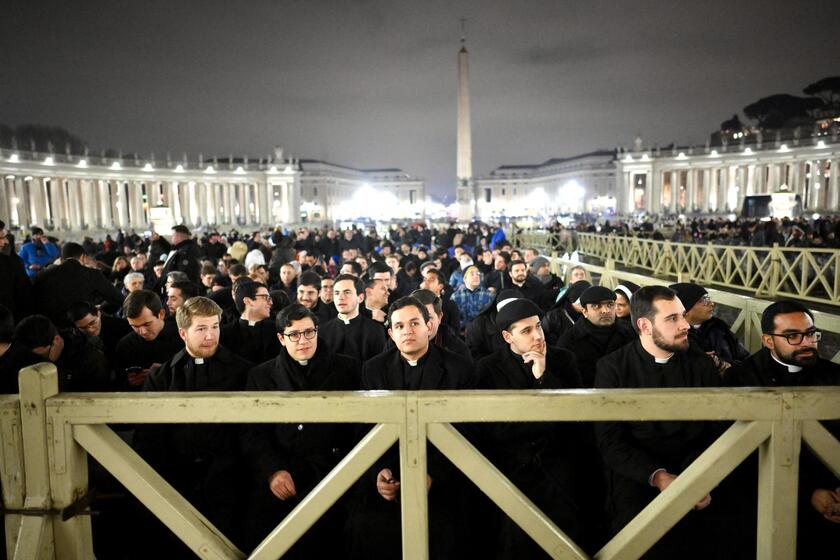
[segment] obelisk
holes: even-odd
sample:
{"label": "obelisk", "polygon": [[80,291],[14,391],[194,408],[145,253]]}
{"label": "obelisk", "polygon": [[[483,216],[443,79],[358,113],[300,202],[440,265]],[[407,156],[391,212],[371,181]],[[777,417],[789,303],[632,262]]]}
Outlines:
{"label": "obelisk", "polygon": [[461,20],[462,27],[461,48],[458,54],[458,96],[457,119],[457,183],[460,205],[460,219],[466,219],[478,215],[478,202],[473,183],[470,114],[468,63],[468,52],[465,45],[464,19]]}

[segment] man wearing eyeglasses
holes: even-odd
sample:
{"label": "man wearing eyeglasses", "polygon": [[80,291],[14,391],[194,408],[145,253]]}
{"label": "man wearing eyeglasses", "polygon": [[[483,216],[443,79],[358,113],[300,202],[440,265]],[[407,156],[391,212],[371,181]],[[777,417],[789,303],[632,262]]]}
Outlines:
{"label": "man wearing eyeglasses", "polygon": [[273,303],[267,287],[262,283],[253,281],[249,279],[242,279],[237,282],[234,297],[236,308],[241,314],[237,321],[226,324],[221,327],[221,344],[236,354],[254,363],[259,364],[276,356],[281,348],[274,323],[270,318]]}
{"label": "man wearing eyeglasses", "polygon": [[[729,370],[724,377],[724,384],[731,386],[840,386],[840,365],[819,356],[818,349],[822,333],[816,329],[812,312],[801,303],[783,300],[769,305],[762,314],[761,323],[763,348]],[[834,547],[840,538],[840,482],[803,444],[800,459],[798,558],[818,558]],[[824,421],[824,425],[836,437],[840,436],[840,421]],[[755,494],[748,510],[755,514]],[[754,478],[744,485],[756,489]]]}
{"label": "man wearing eyeglasses", "polygon": [[[297,423],[293,424],[259,424],[245,426],[242,433],[242,446],[252,474],[249,495],[245,540],[246,550],[250,550],[262,541],[268,534],[348,452],[353,443],[352,427],[348,424]],[[317,316],[301,304],[294,303],[281,310],[276,317],[277,336],[283,348],[275,359],[260,364],[248,373],[246,387],[248,391],[354,391],[359,389],[359,362],[351,357],[335,353],[319,338]],[[318,521],[290,551],[293,557],[329,558],[340,557],[342,540],[335,536],[342,534],[344,523],[341,505],[336,505]]]}
{"label": "man wearing eyeglasses", "polygon": [[668,286],[676,292],[686,311],[685,318],[690,325],[689,334],[689,346],[691,352],[703,352],[712,358],[721,376],[731,366],[740,362],[748,357],[749,353],[738,340],[728,325],[722,320],[712,315],[715,305],[705,288],[693,283],[678,283]]}

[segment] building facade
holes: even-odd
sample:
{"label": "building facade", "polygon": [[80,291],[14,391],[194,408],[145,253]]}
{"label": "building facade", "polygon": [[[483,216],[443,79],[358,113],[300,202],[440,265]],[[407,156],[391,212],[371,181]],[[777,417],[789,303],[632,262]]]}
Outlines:
{"label": "building facade", "polygon": [[616,173],[617,212],[623,214],[642,212],[657,214],[722,214],[740,211],[745,196],[783,192],[800,194],[803,209],[811,212],[834,213],[840,211],[840,143],[836,136],[816,136],[787,143],[779,141],[731,144],[727,146],[674,148],[668,150],[642,149],[639,141],[634,148],[619,153],[615,162]]}
{"label": "building facade", "polygon": [[3,150],[0,154],[0,173],[3,179],[0,195],[0,218],[12,227],[40,226],[68,237],[83,233],[112,232],[118,229],[146,230],[152,227],[163,232],[176,223],[195,228],[245,228],[270,227],[276,224],[296,224],[306,220],[327,221],[356,213],[362,200],[366,208],[380,208],[380,203],[387,205],[390,216],[400,218],[423,216],[425,205],[425,184],[398,169],[358,170],[321,162],[278,158],[255,161],[199,162],[147,161]]}

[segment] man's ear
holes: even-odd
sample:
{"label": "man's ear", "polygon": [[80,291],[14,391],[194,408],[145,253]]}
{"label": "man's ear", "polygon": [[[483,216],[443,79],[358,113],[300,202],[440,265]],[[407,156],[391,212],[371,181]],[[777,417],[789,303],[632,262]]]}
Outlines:
{"label": "man's ear", "polygon": [[762,334],[761,339],[763,346],[771,350],[775,350],[775,342],[772,336],[768,334]]}
{"label": "man's ear", "polygon": [[510,332],[506,330],[502,330],[501,333],[506,343],[510,344],[512,340],[512,336]]}
{"label": "man's ear", "polygon": [[636,324],[638,328],[640,334],[650,335],[652,331],[652,324],[650,320],[644,317],[640,317],[642,318],[637,319]]}
{"label": "man's ear", "polygon": [[182,340],[186,342],[186,329],[178,328],[178,333]]}
{"label": "man's ear", "polygon": [[158,316],[158,318],[162,320],[164,319],[166,314],[166,310],[163,308],[159,311]]}

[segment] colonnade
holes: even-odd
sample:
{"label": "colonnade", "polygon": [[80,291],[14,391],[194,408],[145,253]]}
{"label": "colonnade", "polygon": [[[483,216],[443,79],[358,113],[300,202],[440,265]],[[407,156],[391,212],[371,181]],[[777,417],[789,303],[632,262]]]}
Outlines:
{"label": "colonnade", "polygon": [[623,161],[619,163],[619,211],[630,212],[645,211],[649,213],[712,213],[737,212],[741,207],[745,196],[786,191],[800,195],[804,211],[834,213],[840,211],[840,150],[835,146],[826,154],[810,154],[806,157],[750,160],[739,154],[715,161],[713,156],[705,155],[690,157],[683,154],[677,157],[649,158],[642,162]]}
{"label": "colonnade", "polygon": [[300,196],[299,173],[292,171],[274,174],[266,172],[254,173],[240,177],[222,177],[210,179],[201,176],[173,177],[171,170],[164,170],[161,175],[152,177],[116,176],[110,172],[98,177],[96,168],[82,174],[73,165],[65,174],[59,165],[45,173],[36,162],[12,165],[0,163],[3,175],[0,191],[0,217],[13,227],[37,225],[56,231],[71,231],[131,229],[145,230],[159,221],[198,227],[245,228],[297,222],[300,217]]}

